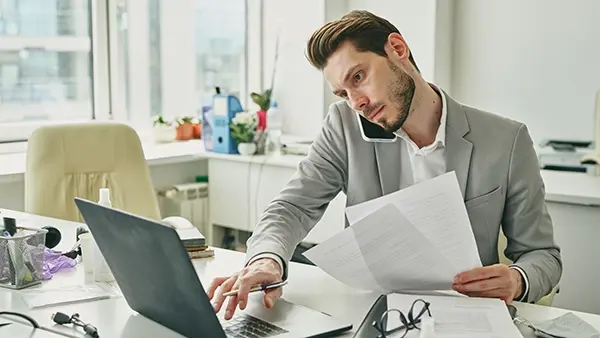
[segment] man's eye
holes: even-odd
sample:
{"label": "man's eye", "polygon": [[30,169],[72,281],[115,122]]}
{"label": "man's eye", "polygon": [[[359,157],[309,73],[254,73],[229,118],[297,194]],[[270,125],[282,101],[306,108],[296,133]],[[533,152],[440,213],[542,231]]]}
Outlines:
{"label": "man's eye", "polygon": [[359,72],[355,74],[354,78],[357,82],[358,81],[362,80],[363,76],[363,73],[361,72]]}

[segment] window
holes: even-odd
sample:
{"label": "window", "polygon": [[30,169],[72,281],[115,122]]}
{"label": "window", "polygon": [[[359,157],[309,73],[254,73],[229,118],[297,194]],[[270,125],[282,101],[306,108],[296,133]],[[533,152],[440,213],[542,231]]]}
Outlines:
{"label": "window", "polygon": [[93,118],[90,7],[88,0],[0,0],[0,136],[0,141],[6,138],[8,133],[1,132],[8,126],[12,127],[27,124],[38,124],[44,121],[67,121]]}
{"label": "window", "polygon": [[118,0],[114,10],[116,20],[112,32],[115,52],[111,61],[114,80],[112,84],[113,111],[115,118],[130,121],[135,124],[148,124],[153,116],[161,114],[170,119],[182,116],[197,116],[211,104],[215,86],[220,87],[222,91],[236,95],[243,100],[246,96],[246,0],[180,0],[167,3],[163,0]]}
{"label": "window", "polygon": [[201,99],[203,106],[210,104],[212,95],[216,86],[220,87],[223,92],[234,94],[242,100],[246,97],[245,89],[246,77],[245,65],[246,59],[246,9],[244,0],[223,0],[219,1],[203,0],[196,0],[195,16],[196,50],[196,87],[198,95]]}
{"label": "window", "polygon": [[[113,119],[127,122],[136,127],[149,127],[154,115],[163,114],[168,120],[183,116],[198,116],[211,104],[215,86],[239,97],[243,104],[247,104],[247,5],[254,2],[253,13],[259,13],[258,2],[247,0],[41,0],[0,0],[0,142],[25,140],[33,130],[43,124],[96,119]],[[253,42],[254,60],[260,60],[259,44]],[[251,72],[260,74],[260,63]]]}

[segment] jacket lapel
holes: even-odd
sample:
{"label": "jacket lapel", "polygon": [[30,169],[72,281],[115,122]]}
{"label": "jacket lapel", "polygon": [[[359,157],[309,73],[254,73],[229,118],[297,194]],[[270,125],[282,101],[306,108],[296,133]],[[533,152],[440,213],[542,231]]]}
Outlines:
{"label": "jacket lapel", "polygon": [[451,98],[448,94],[444,93],[446,95],[447,109],[446,144],[446,160],[447,172],[455,171],[463,198],[465,198],[467,181],[471,158],[472,150],[473,146],[471,142],[464,138],[464,137],[470,130],[464,109],[460,104]]}
{"label": "jacket lapel", "polygon": [[398,140],[392,143],[382,142],[374,144],[377,163],[377,166],[382,196],[399,190],[400,186],[400,173],[401,167],[400,148],[401,142]]}
{"label": "jacket lapel", "polygon": [[[446,96],[447,111],[446,134],[446,172],[455,171],[463,198],[465,197],[468,176],[473,145],[464,137],[470,130],[464,109],[461,105],[444,92]],[[378,172],[382,195],[392,193],[400,189],[401,154],[400,147],[402,143],[398,141],[391,143],[382,142],[374,144]]]}

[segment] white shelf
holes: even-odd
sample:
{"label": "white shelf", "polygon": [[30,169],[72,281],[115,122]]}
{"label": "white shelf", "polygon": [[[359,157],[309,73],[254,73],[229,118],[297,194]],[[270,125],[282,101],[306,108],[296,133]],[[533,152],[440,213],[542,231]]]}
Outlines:
{"label": "white shelf", "polygon": [[[175,142],[163,144],[147,143],[143,144],[145,155],[149,165],[156,165],[182,163],[204,159],[222,159],[238,163],[253,164],[258,164],[263,167],[270,166],[289,168],[293,171],[304,157],[293,155],[269,156],[260,155],[256,156],[244,156],[214,153],[205,151],[203,142],[199,140],[192,141]],[[553,202],[600,206],[600,177],[582,173],[564,172],[545,170],[541,170],[546,187],[546,200]],[[14,152],[16,153],[0,154],[0,183],[22,181],[26,163],[26,152]]]}

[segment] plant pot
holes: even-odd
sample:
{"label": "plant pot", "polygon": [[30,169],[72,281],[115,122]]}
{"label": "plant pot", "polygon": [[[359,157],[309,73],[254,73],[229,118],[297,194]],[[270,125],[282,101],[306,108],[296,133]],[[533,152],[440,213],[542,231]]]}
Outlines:
{"label": "plant pot", "polygon": [[239,143],[237,147],[240,154],[241,155],[250,156],[248,155],[253,155],[256,151],[256,144],[252,142],[248,142],[250,143]]}
{"label": "plant pot", "polygon": [[182,123],[184,124],[179,124],[177,128],[176,139],[179,140],[189,140],[193,138],[194,132],[193,124],[189,123]]}
{"label": "plant pot", "polygon": [[258,118],[257,129],[258,131],[262,131],[266,129],[267,127],[267,111],[265,110],[260,110],[258,111],[257,112],[257,120]]}
{"label": "plant pot", "polygon": [[197,123],[193,124],[193,138],[196,139],[200,139],[201,137],[201,124]]}
{"label": "plant pot", "polygon": [[174,141],[176,137],[176,130],[172,126],[160,124],[159,125],[155,125],[153,128],[153,135],[155,142],[160,143],[166,143]]}

